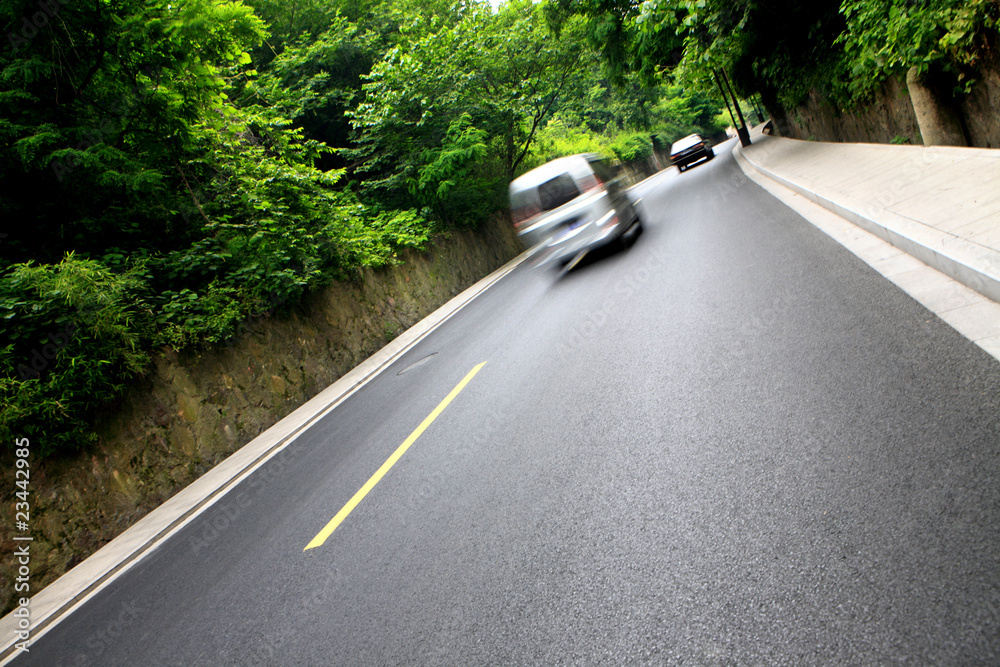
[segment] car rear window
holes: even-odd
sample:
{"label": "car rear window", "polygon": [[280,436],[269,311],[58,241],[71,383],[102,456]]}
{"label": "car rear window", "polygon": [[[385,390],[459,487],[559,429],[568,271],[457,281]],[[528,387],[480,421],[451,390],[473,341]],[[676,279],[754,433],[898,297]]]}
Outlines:
{"label": "car rear window", "polygon": [[512,218],[515,223],[521,223],[537,215],[541,212],[538,199],[538,192],[534,189],[522,190],[511,193],[511,212]]}
{"label": "car rear window", "polygon": [[672,154],[692,147],[702,142],[701,136],[696,135],[691,135],[679,140],[672,145],[671,150]]}
{"label": "car rear window", "polygon": [[560,174],[560,175],[539,185],[538,190],[539,203],[542,211],[548,211],[562,206],[580,195],[579,189],[569,174]]}
{"label": "car rear window", "polygon": [[599,179],[604,183],[607,183],[611,181],[616,177],[615,170],[606,160],[600,159],[591,161],[590,165]]}

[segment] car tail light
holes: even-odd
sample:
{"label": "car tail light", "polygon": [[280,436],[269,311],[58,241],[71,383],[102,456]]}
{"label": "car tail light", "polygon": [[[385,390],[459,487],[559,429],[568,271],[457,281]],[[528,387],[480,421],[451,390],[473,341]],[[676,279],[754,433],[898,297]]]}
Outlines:
{"label": "car tail light", "polygon": [[588,192],[599,188],[603,188],[604,184],[598,176],[594,175],[587,175],[580,183],[583,192]]}
{"label": "car tail light", "polygon": [[529,221],[540,213],[540,209],[536,204],[518,208],[511,211],[511,215],[515,230],[519,231],[526,226]]}

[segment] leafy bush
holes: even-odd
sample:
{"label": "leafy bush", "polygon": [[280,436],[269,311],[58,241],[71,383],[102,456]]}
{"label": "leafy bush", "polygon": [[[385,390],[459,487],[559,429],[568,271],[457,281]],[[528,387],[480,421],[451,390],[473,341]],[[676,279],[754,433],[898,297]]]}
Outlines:
{"label": "leafy bush", "polygon": [[57,265],[17,265],[0,279],[0,318],[4,322],[0,342],[3,353],[0,363],[0,438],[12,444],[15,437],[29,437],[41,456],[60,449],[76,450],[94,439],[89,423],[98,408],[119,396],[129,381],[142,373],[149,359],[142,343],[151,321],[142,298],[145,288],[140,266],[125,275],[111,272],[98,261],[80,259],[71,254]]}
{"label": "leafy bush", "polygon": [[[427,240],[428,222],[414,211],[395,211],[364,203],[343,186],[343,170],[322,171],[314,165],[332,149],[305,136],[265,100],[239,107],[228,99],[232,81],[253,76],[245,50],[263,36],[263,26],[246,6],[224,0],[197,0],[179,5],[153,0],[149,3],[125,2],[101,25],[115,40],[132,45],[137,63],[95,56],[95,76],[86,95],[54,100],[48,77],[76,76],[45,60],[56,50],[41,37],[0,56],[0,76],[14,90],[1,94],[0,195],[4,213],[37,228],[35,234],[19,234],[0,246],[0,317],[5,321],[0,336],[0,434],[9,448],[17,435],[32,437],[42,454],[81,448],[93,439],[91,424],[97,410],[120,398],[128,385],[144,372],[151,350],[164,345],[181,348],[222,341],[236,334],[245,319],[277,303],[292,303],[310,289],[353,273],[358,267],[391,264],[400,248],[421,246]],[[86,54],[91,27],[71,13],[52,40],[76,40]],[[38,78],[19,76],[25,67],[39,67]],[[143,68],[144,60],[154,60],[158,68]]]}
{"label": "leafy bush", "polygon": [[464,113],[451,123],[440,146],[424,150],[415,169],[416,177],[411,179],[410,190],[422,205],[430,209],[444,222],[461,225],[476,224],[505,205],[496,194],[504,192],[506,184],[503,174],[489,167],[497,162],[492,158],[487,132],[473,126],[471,115]]}
{"label": "leafy bush", "polygon": [[91,424],[98,409],[118,399],[146,367],[151,349],[164,345],[180,348],[222,341],[238,332],[242,321],[272,305],[293,302],[307,290],[344,275],[355,267],[390,264],[401,247],[421,247],[427,240],[427,222],[413,211],[384,211],[362,205],[345,193],[337,193],[336,204],[318,210],[315,219],[291,218],[280,224],[273,218],[219,228],[217,238],[198,241],[185,250],[150,256],[117,273],[100,261],[83,259],[71,254],[57,265],[14,264],[0,280],[0,401],[0,437],[13,444],[15,435],[39,442],[38,454],[77,450],[93,440]]}
{"label": "leafy bush", "polygon": [[602,153],[607,152],[608,139],[601,135],[588,129],[585,125],[569,123],[560,115],[552,119],[539,131],[537,141],[533,149],[533,160],[525,166],[527,170],[555,158],[582,153]]}
{"label": "leafy bush", "polygon": [[837,41],[844,46],[851,75],[850,90],[855,98],[864,98],[889,74],[903,72],[914,65],[923,73],[932,68],[951,70],[957,80],[966,86],[971,85],[970,71],[997,37],[996,31],[1000,17],[1000,5],[990,0],[927,0],[919,2],[896,0],[844,0],[841,10],[847,20],[847,29]]}
{"label": "leafy bush", "polygon": [[610,150],[623,162],[631,162],[644,160],[652,156],[653,152],[653,143],[649,134],[634,132],[624,133],[617,135],[609,146]]}

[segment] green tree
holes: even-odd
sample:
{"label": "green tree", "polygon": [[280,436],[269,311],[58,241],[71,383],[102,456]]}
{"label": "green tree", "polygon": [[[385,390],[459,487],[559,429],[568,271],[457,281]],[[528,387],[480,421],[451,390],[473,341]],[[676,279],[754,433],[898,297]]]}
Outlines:
{"label": "green tree", "polygon": [[885,77],[903,72],[915,65],[922,73],[931,70],[949,71],[957,82],[967,86],[972,83],[975,67],[996,41],[1000,4],[989,0],[929,0],[919,3],[890,0],[843,0],[842,11],[847,20],[847,29],[839,40],[846,50],[851,76],[850,89],[855,97],[864,97]]}
{"label": "green tree", "polygon": [[793,108],[802,102],[810,90],[819,89],[844,106],[862,102],[880,80],[915,65],[923,69],[934,67],[954,72],[959,80],[968,82],[976,62],[996,44],[999,7],[994,0],[817,0],[811,3],[794,0],[650,0],[638,4],[614,0],[556,0],[549,14],[555,25],[572,14],[586,17],[596,38],[609,40],[603,49],[608,66],[617,73],[636,72],[649,79],[668,73],[689,87],[710,88],[714,71],[722,69],[730,73],[743,96],[759,92],[772,109]]}
{"label": "green tree", "polygon": [[[581,43],[571,32],[556,38],[548,32],[541,10],[524,0],[502,6],[495,14],[486,3],[470,3],[460,21],[390,50],[373,69],[364,87],[365,99],[351,115],[360,147],[356,153],[370,179],[367,185],[399,197],[415,191],[419,199],[421,174],[428,160],[435,160],[457,118],[467,117],[464,132],[483,131],[489,139],[487,150],[471,156],[479,165],[473,170],[481,180],[493,183],[477,210],[479,216],[503,205],[503,189],[524,161],[544,121],[571,91],[582,55]],[[457,219],[448,200],[435,203],[445,219]]]}
{"label": "green tree", "polygon": [[[399,247],[418,246],[426,239],[426,223],[412,211],[391,211],[359,201],[343,184],[343,170],[320,170],[315,165],[331,149],[294,126],[284,113],[315,108],[308,83],[272,103],[261,96],[235,104],[230,96],[255,77],[249,53],[266,34],[263,22],[238,0],[161,0],[113,2],[101,0],[92,5],[57,5],[42,27],[31,31],[17,27],[39,10],[24,2],[2,5],[12,48],[0,54],[0,212],[19,226],[0,246],[0,391],[5,405],[0,414],[0,436],[45,427],[50,450],[86,445],[85,426],[99,407],[120,395],[130,380],[142,372],[150,349],[163,345],[183,347],[231,337],[242,320],[274,302],[290,303],[312,287],[348,274],[358,266],[390,263]],[[72,344],[51,347],[70,324],[74,331]],[[45,348],[53,354],[38,361],[36,352]],[[303,70],[305,81],[322,75]]]}

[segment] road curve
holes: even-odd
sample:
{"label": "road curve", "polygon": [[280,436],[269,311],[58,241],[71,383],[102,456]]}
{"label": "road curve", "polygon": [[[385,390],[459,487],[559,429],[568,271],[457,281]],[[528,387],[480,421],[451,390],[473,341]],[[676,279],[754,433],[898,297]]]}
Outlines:
{"label": "road curve", "polygon": [[[554,271],[521,266],[456,315],[191,524],[44,636],[15,665],[475,664],[628,663],[686,664],[998,663],[1000,647],[1000,364],[845,250],[748,180],[721,146],[715,160],[679,175],[671,169],[640,185],[646,230],[630,249],[584,262],[560,279]],[[319,547],[304,549],[470,372],[486,361]]]}

